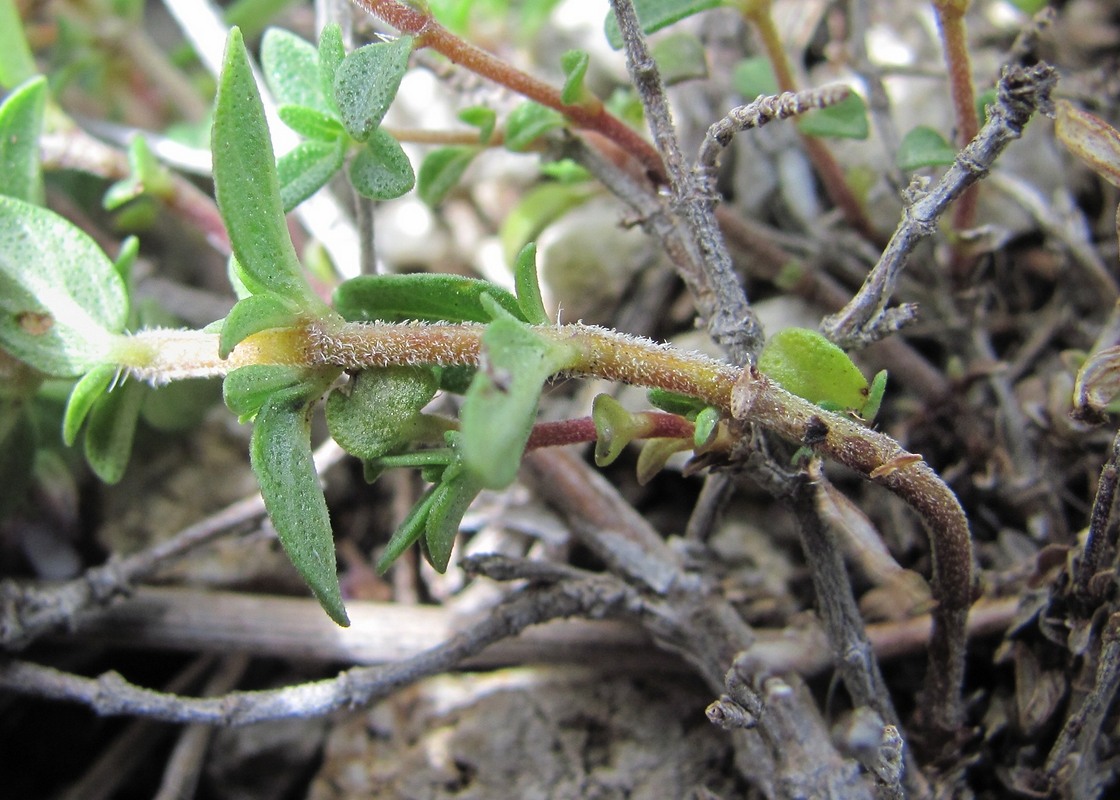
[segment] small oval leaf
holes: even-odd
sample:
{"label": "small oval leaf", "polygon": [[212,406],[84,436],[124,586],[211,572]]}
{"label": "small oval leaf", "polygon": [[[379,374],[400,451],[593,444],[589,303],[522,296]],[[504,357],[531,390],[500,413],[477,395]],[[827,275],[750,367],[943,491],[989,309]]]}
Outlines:
{"label": "small oval leaf", "polygon": [[504,146],[514,152],[521,152],[528,149],[539,137],[552,130],[563,127],[565,123],[563,115],[559,112],[534,102],[528,101],[519,105],[511,111],[506,120]]}
{"label": "small oval leaf", "polygon": [[538,403],[544,382],[553,374],[571,365],[573,352],[570,346],[544,340],[523,323],[509,317],[502,317],[491,323],[482,337],[483,362],[466,394],[460,416],[463,463],[466,474],[483,488],[501,489],[513,482],[535,420]]}
{"label": "small oval leaf", "polygon": [[103,365],[92,370],[75,383],[68,400],[63,419],[63,441],[68,446],[72,446],[83,423],[98,399],[102,397],[119,369],[114,365]]}
{"label": "small oval leaf", "polygon": [[832,106],[812,110],[798,118],[797,125],[802,134],[813,136],[863,140],[869,136],[870,128],[866,104],[862,97],[853,90],[846,99]]}
{"label": "small oval leaf", "polygon": [[589,54],[582,50],[568,50],[561,57],[561,67],[565,77],[565,81],[561,91],[561,100],[564,104],[571,105],[581,102],[590,94],[584,83],[590,60]]}
{"label": "small oval leaf", "polygon": [[425,538],[426,550],[429,562],[437,572],[442,574],[446,571],[463,516],[481,490],[481,486],[471,480],[465,472],[449,469],[436,491],[425,526]]}
{"label": "small oval leaf", "polygon": [[351,163],[349,170],[350,181],[358,193],[371,199],[384,200],[397,198],[410,191],[415,184],[415,175],[409,159],[395,138],[380,128],[371,133],[364,147],[360,150]]}
{"label": "small oval leaf", "polygon": [[317,141],[302,142],[279,159],[277,165],[281,199],[285,212],[289,212],[324,186],[338,171],[343,165],[346,149],[345,141],[340,139],[333,142]]}
{"label": "small oval leaf", "polygon": [[105,483],[114,484],[121,479],[130,458],[134,436],[142,404],[149,387],[137,381],[127,381],[96,399],[89,414],[89,421],[84,440],[84,454],[95,474]]}
{"label": "small oval leaf", "polygon": [[869,391],[868,382],[846,353],[816,331],[802,328],[787,328],[778,332],[768,340],[759,358],[758,369],[788,391],[818,405],[827,404],[834,408],[859,412],[867,402]]}
{"label": "small oval leaf", "polygon": [[395,97],[407,67],[413,44],[413,37],[403,36],[393,41],[369,44],[347,55],[337,69],[334,82],[334,94],[342,123],[353,138],[359,141],[366,141],[380,124]]}
{"label": "small oval leaf", "polygon": [[366,370],[353,377],[348,394],[336,389],[329,396],[326,405],[327,424],[332,438],[347,452],[366,461],[386,455],[413,438],[423,409],[434,397],[438,388],[438,381],[432,369],[409,367],[392,367],[383,369]]}
{"label": "small oval leaf", "polygon": [[417,187],[420,198],[431,207],[436,207],[459,182],[463,174],[480,151],[476,147],[456,146],[439,148],[428,153],[422,161],[417,177]]}
{"label": "small oval leaf", "polygon": [[305,383],[308,379],[308,371],[303,367],[283,365],[248,365],[230,372],[223,381],[223,397],[227,407],[245,421],[256,415],[263,404],[272,396],[280,392]]}
{"label": "small oval leaf", "polygon": [[333,116],[309,107],[298,105],[284,104],[277,109],[277,113],[281,120],[292,130],[301,136],[310,139],[326,142],[332,142],[344,136],[345,131],[341,123]]}
{"label": "small oval leaf", "polygon": [[264,78],[278,105],[290,104],[328,112],[320,82],[319,52],[316,47],[289,31],[277,28],[269,28],[264,34],[261,44],[261,67]]}
{"label": "small oval leaf", "polygon": [[917,126],[909,131],[903,138],[900,144],[896,159],[897,164],[901,170],[908,172],[920,168],[936,166],[946,166],[953,163],[957,154],[956,149],[936,130],[928,126]]}

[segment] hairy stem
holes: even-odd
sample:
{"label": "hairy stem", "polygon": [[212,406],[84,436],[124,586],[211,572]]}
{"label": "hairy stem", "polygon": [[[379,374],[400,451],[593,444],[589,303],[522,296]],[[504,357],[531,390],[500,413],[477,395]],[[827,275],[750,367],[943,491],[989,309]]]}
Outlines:
{"label": "hairy stem", "polygon": [[[565,346],[572,353],[564,372],[672,391],[701,399],[743,424],[758,425],[846,466],[902,497],[925,521],[934,556],[934,589],[938,604],[934,619],[927,698],[938,726],[951,730],[961,719],[960,689],[963,679],[966,616],[972,593],[972,550],[968,522],[954,493],[920,457],[906,452],[895,440],[789,393],[754,368],[740,369],[698,354],[679,351],[653,341],[580,324],[534,326],[538,336]],[[124,339],[118,350],[121,365],[143,379],[156,381],[218,375],[245,364],[285,364],[358,370],[396,365],[478,365],[485,325],[349,323],[323,326],[314,323],[302,328],[276,329],[253,335],[236,347],[228,361],[218,359],[218,335],[179,331],[148,331]]]}

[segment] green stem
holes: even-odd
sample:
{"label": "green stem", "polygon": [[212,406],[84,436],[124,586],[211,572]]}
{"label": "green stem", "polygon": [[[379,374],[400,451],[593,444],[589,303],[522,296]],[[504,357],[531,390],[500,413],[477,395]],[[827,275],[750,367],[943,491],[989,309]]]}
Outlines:
{"label": "green stem", "polygon": [[438,23],[430,13],[397,0],[352,0],[356,5],[402,32],[416,37],[418,47],[428,47],[440,53],[453,62],[512,90],[536,102],[561,112],[577,126],[600,133],[624,151],[636,157],[656,180],[664,183],[664,166],[656,150],[634,130],[606,110],[600,100],[593,98],[574,104],[563,103],[558,89],[513,67],[500,59],[455,35]]}

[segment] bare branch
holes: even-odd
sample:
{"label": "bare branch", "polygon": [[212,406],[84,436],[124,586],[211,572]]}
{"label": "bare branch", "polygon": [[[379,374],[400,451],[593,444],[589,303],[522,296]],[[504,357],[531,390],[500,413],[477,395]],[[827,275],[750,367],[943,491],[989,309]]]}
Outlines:
{"label": "bare branch", "polygon": [[821,327],[826,336],[845,349],[861,346],[881,338],[887,332],[882,329],[884,315],[889,315],[887,305],[893,294],[899,276],[916,244],[934,232],[939,218],[948,206],[969,187],[985,176],[995,160],[1010,143],[1021,136],[1023,128],[1037,109],[1050,114],[1050,94],[1057,79],[1055,69],[1041,63],[1033,68],[1012,67],[1005,71],[998,84],[998,101],[991,107],[988,121],[978,135],[958,155],[956,160],[929,194],[916,193],[905,209],[899,225],[878,262],[855,297],[842,311],[827,318]]}
{"label": "bare branch", "polygon": [[581,616],[596,618],[628,612],[635,613],[642,606],[634,591],[612,577],[600,576],[591,579],[517,593],[496,608],[481,621],[446,642],[407,660],[382,666],[354,668],[328,680],[265,691],[232,693],[214,698],[190,698],[139,687],[112,671],[91,679],[16,659],[0,666],[0,688],[38,696],[81,703],[101,715],[133,714],[172,722],[241,725],[272,720],[319,716],[336,710],[367,705],[422,678],[449,670],[489,645],[539,623],[560,617]]}
{"label": "bare branch", "polygon": [[842,102],[850,95],[850,89],[842,83],[799,92],[786,92],[773,96],[760,97],[750,103],[733,109],[721,120],[710,126],[699,151],[696,168],[701,180],[700,188],[707,190],[714,179],[720,153],[729,146],[736,133],[760,127],[772,121],[785,119],[802,114],[810,110],[827,107]]}

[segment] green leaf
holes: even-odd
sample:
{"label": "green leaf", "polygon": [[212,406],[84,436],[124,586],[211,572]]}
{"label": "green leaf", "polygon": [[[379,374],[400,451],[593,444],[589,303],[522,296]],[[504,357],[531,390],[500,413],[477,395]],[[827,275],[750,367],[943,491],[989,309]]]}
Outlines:
{"label": "green leaf", "polygon": [[[658,31],[676,22],[700,12],[723,5],[722,0],[636,0],[634,4],[639,23],[643,31],[648,34]],[[616,17],[612,10],[606,18],[605,32],[612,49],[622,49],[623,41]]]}
{"label": "green leaf", "polygon": [[363,275],[344,282],[334,292],[334,307],[347,321],[373,321],[396,322],[410,320],[460,322],[489,322],[492,318],[480,301],[482,295],[490,296],[503,308],[519,318],[521,314],[517,299],[507,291],[490,282],[456,275],[419,273],[404,275]]}
{"label": "green leaf", "polygon": [[341,123],[334,116],[306,106],[286,104],[278,107],[277,112],[281,120],[292,130],[301,136],[306,138],[323,142],[332,142],[344,137],[345,131]]}
{"label": "green leaf", "polygon": [[42,127],[48,87],[46,78],[40,76],[29,79],[12,91],[0,106],[0,175],[5,176],[0,186],[0,194],[5,195],[39,205],[43,203],[42,173],[38,142]]}
{"label": "green leaf", "polygon": [[458,118],[463,122],[480,130],[480,144],[486,144],[492,136],[496,126],[497,116],[494,110],[485,106],[471,106],[459,111]]}
{"label": "green leaf", "polygon": [[87,460],[96,475],[105,483],[116,484],[122,477],[130,457],[141,406],[149,387],[136,381],[127,381],[95,400],[89,413],[89,421],[84,440],[84,452]]}
{"label": "green leaf", "polygon": [[138,135],[131,138],[129,146],[128,157],[130,168],[128,177],[114,183],[107,190],[102,202],[104,208],[111,211],[144,194],[162,198],[168,198],[174,190],[170,174],[155,157],[143,136]]}
{"label": "green leaf", "polygon": [[541,175],[557,182],[570,184],[577,183],[586,183],[592,180],[593,176],[587,169],[570,159],[563,158],[558,160],[542,163],[539,168]]}
{"label": "green leaf", "polygon": [[[113,262],[114,270],[126,287],[130,285],[133,269],[139,254],[140,243],[136,236],[128,236],[121,244],[116,258]],[[131,308],[126,313],[126,318],[131,314]]]}
{"label": "green leaf", "polygon": [[413,188],[416,178],[409,159],[396,139],[380,128],[370,134],[365,144],[352,161],[349,168],[349,178],[356,191],[365,197],[381,200],[393,199],[402,196]]}
{"label": "green leaf", "polygon": [[651,45],[651,54],[658,65],[662,80],[667,87],[686,81],[705,79],[709,76],[706,50],[703,44],[695,34],[685,32],[671,34],[658,40]]}
{"label": "green leaf", "polygon": [[38,72],[24,33],[24,28],[15,0],[0,0],[0,88],[11,89],[33,77]]}
{"label": "green leaf", "polygon": [[325,26],[320,35],[318,51],[319,77],[321,92],[325,99],[328,107],[332,112],[338,113],[338,107],[335,97],[334,88],[337,71],[346,55],[340,25],[332,22]]}
{"label": "green leaf", "polygon": [[732,82],[735,89],[748,101],[752,101],[758,97],[775,95],[779,93],[779,86],[770,61],[763,56],[741,60],[733,69]]}
{"label": "green leaf", "polygon": [[1029,15],[1033,15],[1048,5],[1051,0],[1010,0],[1011,4],[1023,12]]}
{"label": "green leaf", "polygon": [[289,212],[324,186],[338,171],[344,163],[346,148],[345,140],[340,139],[333,142],[317,141],[303,141],[280,158],[277,163],[277,173],[280,186],[281,201],[285,212]]}
{"label": "green leaf", "polygon": [[90,237],[53,211],[0,195],[0,344],[18,358],[46,374],[60,376],[81,375],[109,358],[116,335],[125,329],[129,305],[126,287],[111,262]]}
{"label": "green leaf", "polygon": [[68,446],[73,446],[81,427],[97,400],[101,398],[119,370],[115,365],[103,365],[93,369],[76,382],[69,397],[64,414],[62,435],[64,443]]}
{"label": "green leaf", "polygon": [[562,113],[532,101],[527,101],[514,108],[506,118],[504,146],[515,153],[527,150],[539,137],[552,130],[564,127],[565,121]]}
{"label": "green leaf", "polygon": [[568,50],[561,57],[561,67],[565,76],[565,81],[561,91],[561,100],[564,104],[571,105],[581,102],[589,95],[584,83],[590,59],[589,55],[586,51],[578,50]]}
{"label": "green leaf", "polygon": [[393,41],[370,44],[351,52],[337,68],[334,84],[334,93],[342,123],[353,138],[365,142],[377,128],[395,97],[408,64],[413,42],[412,37],[403,36]]}
{"label": "green leaf", "polygon": [[868,401],[869,383],[847,354],[816,331],[800,328],[787,328],[778,332],[768,340],[759,358],[758,369],[788,391],[813,403],[851,411],[860,412]]}
{"label": "green leaf", "polygon": [[722,415],[719,409],[708,405],[697,414],[695,422],[693,444],[697,449],[705,446],[715,434]]}
{"label": "green leaf", "polygon": [[868,394],[868,400],[860,411],[861,416],[866,423],[870,425],[875,419],[880,409],[882,400],[885,393],[888,377],[888,373],[885,369],[880,371],[873,377]]}
{"label": "green leaf", "polygon": [[401,523],[390,539],[383,554],[378,560],[375,568],[378,573],[384,573],[394,562],[398,558],[424,535],[428,517],[434,504],[439,486],[433,486],[420,499]]}
{"label": "green leaf", "polygon": [[603,393],[593,398],[592,417],[596,431],[596,442],[594,456],[596,465],[600,467],[608,466],[616,460],[630,442],[644,433],[645,427],[639,417],[629,411],[610,395]]}
{"label": "green leaf", "polygon": [[425,526],[427,555],[433,568],[441,574],[446,571],[462,518],[482,487],[465,472],[450,468],[434,494]]}
{"label": "green leaf", "polygon": [[580,205],[595,195],[597,190],[586,185],[548,182],[540,185],[525,193],[515,207],[507,214],[500,227],[499,236],[507,263],[514,263],[516,256],[526,244],[537,239],[545,228],[570,210]]}
{"label": "green leaf", "polygon": [[515,260],[514,272],[516,295],[522,318],[531,324],[540,325],[547,324],[551,321],[544,305],[539,284],[536,257],[536,243],[529,243],[522,249]]}
{"label": "green leaf", "polygon": [[420,198],[429,206],[435,207],[444,199],[448,192],[458,184],[463,174],[480,151],[477,147],[455,146],[435,149],[427,154],[422,161],[417,177],[417,187]]}
{"label": "green leaf", "polygon": [[661,410],[682,416],[693,418],[707,406],[704,402],[696,398],[662,389],[654,388],[647,391],[647,398],[652,405]]}
{"label": "green leaf", "polygon": [[314,465],[310,442],[310,405],[323,389],[322,384],[315,382],[276,392],[261,405],[256,417],[250,445],[251,466],[258,479],[265,506],[285,552],[330,617],[341,626],[348,626],[349,622],[341,595],[332,530],[325,500]]}
{"label": "green leaf", "polygon": [[571,364],[573,352],[570,346],[546,341],[521,322],[506,317],[497,319],[488,326],[482,338],[482,364],[465,396],[460,418],[464,469],[471,480],[484,488],[501,489],[513,482],[526,444],[532,429],[543,384],[547,378]]}
{"label": "green leaf", "polygon": [[896,159],[897,164],[900,169],[907,172],[926,167],[951,165],[956,157],[956,150],[939,132],[928,126],[917,126],[909,131],[903,138],[900,144]]}
{"label": "green leaf", "polygon": [[252,293],[272,292],[296,302],[301,308],[315,314],[323,313],[326,307],[313,293],[303,274],[288,232],[272,146],[258,90],[254,80],[240,31],[234,27],[230,32],[218,87],[212,137],[213,168],[216,197],[230,236],[233,251],[240,266],[238,276]]}
{"label": "green leaf", "polygon": [[689,440],[677,438],[653,438],[644,442],[640,450],[636,466],[636,475],[638,483],[643,486],[647,484],[663,469],[670,458],[677,453],[691,448],[692,444]]}
{"label": "green leaf", "polygon": [[305,384],[309,379],[308,370],[302,367],[285,365],[248,365],[234,370],[227,375],[223,382],[223,398],[228,408],[244,421],[253,418],[269,398],[291,388]]}
{"label": "green leaf", "polygon": [[802,134],[811,136],[854,139],[860,140],[868,138],[870,129],[866,105],[862,97],[853,91],[846,99],[830,107],[813,110],[798,118],[797,125]]}
{"label": "green leaf", "polygon": [[337,389],[329,395],[326,405],[326,418],[331,437],[348,453],[367,460],[386,455],[412,439],[421,424],[422,410],[436,394],[438,382],[433,370],[414,367],[392,367],[383,369],[366,370],[353,377],[348,393]]}
{"label": "green leaf", "polygon": [[271,293],[248,296],[236,303],[222,325],[219,343],[219,357],[224,359],[228,357],[236,345],[251,335],[268,329],[292,326],[298,319],[298,310],[287,299]]}
{"label": "green leaf", "polygon": [[277,28],[269,28],[264,34],[261,44],[261,65],[263,76],[277,104],[301,106],[316,110],[326,114],[330,111],[326,104],[320,81],[319,53],[316,47],[291,32]]}

